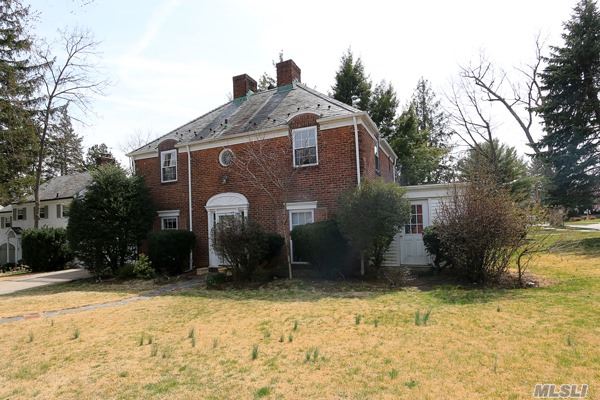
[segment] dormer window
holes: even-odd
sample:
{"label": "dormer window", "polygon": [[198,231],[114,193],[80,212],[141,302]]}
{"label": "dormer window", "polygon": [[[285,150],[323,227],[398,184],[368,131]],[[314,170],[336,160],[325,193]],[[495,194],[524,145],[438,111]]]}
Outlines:
{"label": "dormer window", "polygon": [[318,164],[317,132],[316,125],[311,127],[301,128],[292,130],[293,148],[293,161],[295,167],[301,167],[314,165]]}
{"label": "dormer window", "polygon": [[161,152],[161,182],[172,182],[177,180],[177,150],[169,150]]}

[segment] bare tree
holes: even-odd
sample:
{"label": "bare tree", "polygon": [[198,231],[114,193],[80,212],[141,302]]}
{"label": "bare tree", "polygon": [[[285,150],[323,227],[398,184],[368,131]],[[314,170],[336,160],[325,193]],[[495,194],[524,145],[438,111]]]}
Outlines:
{"label": "bare tree", "polygon": [[[159,135],[150,129],[136,129],[132,134],[128,136],[126,140],[120,144],[119,148],[123,153],[127,154],[136,150],[137,150],[158,138]],[[129,164],[130,174],[134,172],[133,164],[131,161]]]}
{"label": "bare tree", "polygon": [[542,53],[544,46],[538,34],[535,43],[535,61],[523,68],[516,67],[519,78],[511,80],[505,71],[494,66],[485,56],[481,55],[478,64],[461,67],[460,74],[461,78],[472,82],[481,92],[483,99],[488,102],[501,104],[518,125],[526,137],[529,145],[537,156],[540,152],[539,146],[534,139],[532,131],[535,126],[536,110],[541,104],[542,99],[539,73],[543,58]]}
{"label": "bare tree", "polygon": [[[38,136],[39,146],[35,168],[34,197],[35,201],[34,212],[34,227],[39,227],[39,219],[40,199],[39,192],[44,161],[47,151],[48,137],[52,127],[54,114],[67,105],[73,105],[85,114],[89,110],[91,94],[100,94],[108,82],[94,79],[96,69],[92,59],[96,57],[98,43],[93,40],[88,32],[75,30],[71,32],[61,32],[60,42],[62,54],[58,57],[53,54],[50,44],[43,44],[38,52],[40,63],[46,66],[41,72],[42,109],[38,113],[38,120],[36,132]],[[71,115],[71,119],[79,120]]]}
{"label": "bare tree", "polygon": [[[292,143],[289,134],[285,143],[281,145],[271,140],[267,140],[260,135],[255,135],[237,152],[233,160],[234,173],[248,184],[266,194],[272,202],[275,210],[281,209],[285,210],[285,203],[288,202],[294,180],[296,169],[291,167],[292,155]],[[290,245],[289,219],[288,212],[283,212],[283,229],[286,248],[286,259],[288,266],[289,279],[293,278],[292,273]]]}

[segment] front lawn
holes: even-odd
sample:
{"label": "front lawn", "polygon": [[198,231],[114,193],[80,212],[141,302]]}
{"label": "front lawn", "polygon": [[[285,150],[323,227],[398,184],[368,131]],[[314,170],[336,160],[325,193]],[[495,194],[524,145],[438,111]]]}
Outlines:
{"label": "front lawn", "polygon": [[[262,290],[216,291],[192,289],[122,306],[62,316],[0,325],[0,398],[85,398],[280,399],[336,398],[352,399],[531,398],[535,383],[590,383],[589,399],[600,397],[600,282],[600,232],[551,231],[559,250],[535,260],[530,272],[542,277],[548,286],[521,290],[463,289],[449,286],[419,289],[365,291],[362,286],[279,281]],[[82,292],[113,296],[102,284],[89,284]],[[421,322],[427,310],[432,310],[427,323],[415,324],[415,313],[419,311]],[[35,293],[18,297],[23,303],[37,297]],[[61,292],[52,300],[60,303]]]}

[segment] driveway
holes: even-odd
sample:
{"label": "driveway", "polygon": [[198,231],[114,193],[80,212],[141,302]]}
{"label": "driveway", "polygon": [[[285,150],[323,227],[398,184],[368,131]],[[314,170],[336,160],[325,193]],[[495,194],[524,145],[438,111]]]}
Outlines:
{"label": "driveway", "polygon": [[573,228],[575,228],[585,230],[600,230],[600,223],[596,223],[598,224],[577,225],[573,224],[566,224],[566,226]]}
{"label": "driveway", "polygon": [[87,278],[91,276],[87,270],[83,269],[69,269],[66,270],[42,273],[11,276],[5,277],[0,280],[0,295],[10,294],[19,291],[32,288],[73,281],[75,280]]}

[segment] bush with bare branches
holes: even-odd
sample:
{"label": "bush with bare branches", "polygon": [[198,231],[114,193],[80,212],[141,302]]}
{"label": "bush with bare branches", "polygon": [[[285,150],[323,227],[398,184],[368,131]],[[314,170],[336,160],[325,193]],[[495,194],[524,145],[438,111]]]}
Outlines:
{"label": "bush with bare branches", "polygon": [[485,283],[497,281],[508,269],[511,261],[523,244],[531,222],[526,211],[517,205],[506,188],[499,186],[491,176],[482,173],[464,186],[455,189],[449,201],[443,203],[439,209],[436,230],[450,264],[458,273],[477,282]]}

